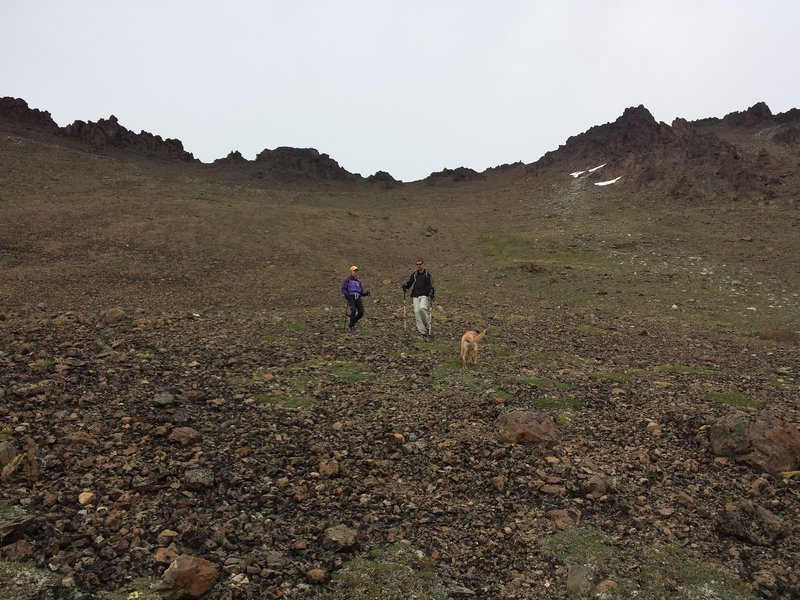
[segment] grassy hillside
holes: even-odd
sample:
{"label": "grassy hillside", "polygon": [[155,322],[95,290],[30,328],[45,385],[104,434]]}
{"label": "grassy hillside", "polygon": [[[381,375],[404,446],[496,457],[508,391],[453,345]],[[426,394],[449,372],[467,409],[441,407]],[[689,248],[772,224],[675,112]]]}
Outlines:
{"label": "grassy hillside", "polygon": [[559,168],[526,176],[519,171],[491,174],[475,182],[423,182],[387,188],[373,183],[312,182],[288,184],[260,180],[244,170],[95,152],[80,147],[6,134],[0,142],[0,199],[5,217],[0,233],[4,273],[0,294],[8,306],[45,302],[65,308],[85,304],[199,308],[212,306],[263,307],[291,298],[290,305],[336,304],[337,286],[351,263],[360,264],[364,280],[384,303],[397,303],[396,283],[409,273],[416,255],[424,255],[436,277],[440,300],[446,304],[495,302],[502,308],[541,303],[579,310],[605,310],[617,315],[646,316],[753,332],[768,328],[799,329],[797,205],[780,199],[766,205],[742,202],[698,206],[673,200],[656,188],[634,195],[620,183],[600,188],[603,170],[575,179]]}

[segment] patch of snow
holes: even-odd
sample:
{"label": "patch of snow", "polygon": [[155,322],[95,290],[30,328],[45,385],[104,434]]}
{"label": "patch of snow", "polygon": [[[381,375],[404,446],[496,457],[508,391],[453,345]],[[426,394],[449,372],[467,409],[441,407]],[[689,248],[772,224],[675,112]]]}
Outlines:
{"label": "patch of snow", "polygon": [[573,177],[576,178],[588,171],[577,171],[569,174]]}
{"label": "patch of snow", "polygon": [[612,184],[617,182],[621,177],[622,176],[618,176],[618,177],[612,180],[600,182],[596,182],[595,185],[598,186],[604,186]]}
{"label": "patch of snow", "polygon": [[588,172],[593,172],[605,166],[608,163],[604,163],[600,165],[590,169],[588,169]]}

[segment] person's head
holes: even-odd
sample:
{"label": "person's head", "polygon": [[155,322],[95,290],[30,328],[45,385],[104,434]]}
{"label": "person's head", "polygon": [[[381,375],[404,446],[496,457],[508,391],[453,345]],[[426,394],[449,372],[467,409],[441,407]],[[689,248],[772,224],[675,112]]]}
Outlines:
{"label": "person's head", "polygon": [[358,274],[359,270],[357,266],[354,265],[350,267],[350,275],[354,277],[358,277]]}
{"label": "person's head", "polygon": [[419,258],[416,262],[417,271],[420,272],[424,271],[425,268],[423,259]]}

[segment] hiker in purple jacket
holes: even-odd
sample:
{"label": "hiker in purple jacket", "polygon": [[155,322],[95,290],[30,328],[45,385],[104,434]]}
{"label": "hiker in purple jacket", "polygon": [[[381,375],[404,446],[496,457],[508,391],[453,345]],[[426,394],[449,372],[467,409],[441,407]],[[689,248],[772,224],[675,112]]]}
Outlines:
{"label": "hiker in purple jacket", "polygon": [[355,334],[355,325],[362,317],[364,313],[363,303],[361,298],[370,295],[370,291],[364,291],[362,284],[358,278],[358,267],[354,265],[350,267],[350,274],[348,278],[344,280],[341,289],[343,295],[348,305],[349,311],[349,330],[351,334]]}

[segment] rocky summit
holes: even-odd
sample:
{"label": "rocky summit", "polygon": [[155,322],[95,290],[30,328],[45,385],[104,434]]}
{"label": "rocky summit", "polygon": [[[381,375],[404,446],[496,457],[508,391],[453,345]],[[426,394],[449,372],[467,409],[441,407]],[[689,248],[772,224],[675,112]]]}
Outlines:
{"label": "rocky summit", "polygon": [[[316,149],[277,148],[248,161],[235,151],[210,165],[192,159],[180,142],[130,132],[114,119],[60,129],[46,113],[14,98],[0,101],[0,411],[0,599],[319,598],[667,598],[786,599],[800,597],[798,518],[800,511],[800,311],[797,230],[800,202],[796,111],[774,115],[765,104],[718,119],[657,123],[645,107],[627,108],[619,119],[576,136],[535,163],[504,165],[482,172],[447,168],[420,182],[401,183],[385,172],[361,178]],[[431,336],[417,334],[411,302],[401,288],[422,255],[436,288]],[[354,263],[366,290],[364,318],[349,332],[340,286]],[[475,364],[461,365],[458,342],[465,330],[486,330]]]}

